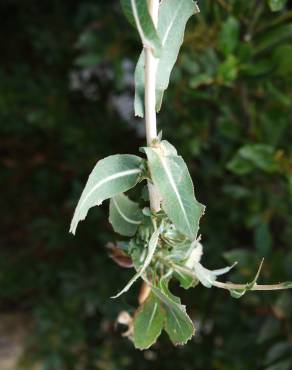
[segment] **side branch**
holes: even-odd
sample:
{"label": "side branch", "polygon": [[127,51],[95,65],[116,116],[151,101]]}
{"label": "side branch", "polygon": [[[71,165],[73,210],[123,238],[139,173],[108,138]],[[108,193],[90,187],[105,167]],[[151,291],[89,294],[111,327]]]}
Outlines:
{"label": "side branch", "polygon": [[[237,284],[229,282],[225,282],[225,283],[217,281],[213,281],[213,286],[215,286],[218,288],[229,290],[238,290],[259,291],[270,291],[279,290],[292,289],[292,282],[285,282],[277,284],[265,285],[259,285],[256,283],[252,284],[252,285],[248,283],[246,284]],[[197,279],[196,275],[193,272],[193,271],[187,268],[180,266],[176,265],[172,265],[173,269],[181,272],[195,279]]]}

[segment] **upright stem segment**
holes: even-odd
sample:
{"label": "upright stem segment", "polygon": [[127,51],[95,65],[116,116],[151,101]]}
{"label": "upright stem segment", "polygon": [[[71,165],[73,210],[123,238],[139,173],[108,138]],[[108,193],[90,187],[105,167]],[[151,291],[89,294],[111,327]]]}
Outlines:
{"label": "upright stem segment", "polygon": [[[157,59],[153,56],[151,48],[144,46],[145,58],[145,115],[146,131],[147,145],[151,147],[153,140],[157,138],[156,106],[156,79]],[[160,199],[159,194],[156,188],[150,183],[148,183],[149,196],[150,200],[150,206],[153,211],[157,212],[160,208]],[[153,20],[154,25],[157,27],[158,19],[159,4],[159,0],[148,0],[148,6],[149,12]]]}

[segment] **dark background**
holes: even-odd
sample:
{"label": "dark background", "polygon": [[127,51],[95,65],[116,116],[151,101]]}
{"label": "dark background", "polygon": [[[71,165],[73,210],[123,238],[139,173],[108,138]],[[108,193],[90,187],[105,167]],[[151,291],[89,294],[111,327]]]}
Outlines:
{"label": "dark background", "polygon": [[[227,292],[199,287],[185,292],[175,286],[197,327],[197,335],[185,347],[173,347],[165,334],[150,351],[137,352],[128,340],[121,337],[121,329],[115,327],[115,320],[121,310],[133,311],[137,305],[138,284],[118,300],[108,298],[125,284],[132,272],[118,267],[108,258],[104,243],[116,240],[107,219],[107,201],[102,207],[93,209],[74,237],[67,233],[74,208],[90,171],[99,159],[114,153],[138,153],[138,147],[145,144],[143,121],[132,118],[133,69],[141,48],[137,34],[122,16],[118,1],[44,0],[2,0],[0,4],[1,23],[0,28],[1,52],[0,84],[1,218],[0,243],[0,321],[9,313],[24,314],[30,326],[24,341],[26,349],[19,366],[31,369],[35,361],[45,370],[179,369],[184,370],[292,370],[292,292],[250,293],[240,300],[234,300]],[[291,127],[292,9],[288,6],[278,13],[271,12],[265,0],[205,0],[200,2],[201,14],[192,18],[188,25],[184,44],[159,116],[159,127],[184,157],[192,173],[197,199],[208,207],[200,228],[205,249],[203,264],[213,270],[235,260],[239,261],[238,269],[227,278],[242,282],[251,281],[262,258],[265,262],[260,282],[269,283],[292,279],[292,131]]]}

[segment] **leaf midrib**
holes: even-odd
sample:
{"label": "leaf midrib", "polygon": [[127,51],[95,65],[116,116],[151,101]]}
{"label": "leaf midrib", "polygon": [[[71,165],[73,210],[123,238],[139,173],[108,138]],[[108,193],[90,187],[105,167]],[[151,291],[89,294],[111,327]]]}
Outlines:
{"label": "leaf midrib", "polygon": [[111,181],[118,178],[123,177],[129,176],[138,173],[142,172],[141,171],[140,169],[131,169],[133,170],[128,170],[116,173],[107,177],[104,179],[100,181],[89,191],[81,202],[79,208],[80,209],[81,209],[87,200],[98,188],[99,187],[107,182]]}
{"label": "leaf midrib", "polygon": [[127,222],[133,224],[138,225],[142,222],[140,221],[133,220],[129,218],[124,214],[120,208],[116,199],[114,198],[112,198],[114,204],[117,210],[120,214],[123,219]]}

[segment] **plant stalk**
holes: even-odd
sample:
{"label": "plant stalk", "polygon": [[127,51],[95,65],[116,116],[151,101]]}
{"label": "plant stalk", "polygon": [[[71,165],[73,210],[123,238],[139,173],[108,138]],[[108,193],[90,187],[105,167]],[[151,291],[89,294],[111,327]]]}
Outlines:
{"label": "plant stalk", "polygon": [[[153,142],[157,137],[156,104],[156,73],[158,60],[153,56],[152,50],[148,47],[144,45],[145,61],[145,115],[146,133],[147,145],[149,146],[153,145]],[[154,185],[148,182],[148,187],[150,203],[150,207],[152,211],[157,212],[160,210],[160,197],[158,192]],[[157,28],[158,19],[159,5],[159,0],[148,0],[148,8],[154,24]]]}
{"label": "plant stalk", "polygon": [[[282,290],[291,289],[292,287],[292,282],[288,282],[284,283],[275,284],[267,285],[261,285],[255,284],[248,290],[253,291],[265,291]],[[235,284],[230,282],[222,283],[224,282],[215,281],[212,285],[218,288],[230,290],[242,290],[247,288],[249,284]],[[197,278],[195,274],[189,269],[181,266],[175,265],[171,265],[172,268],[185,274],[196,279]]]}

